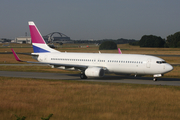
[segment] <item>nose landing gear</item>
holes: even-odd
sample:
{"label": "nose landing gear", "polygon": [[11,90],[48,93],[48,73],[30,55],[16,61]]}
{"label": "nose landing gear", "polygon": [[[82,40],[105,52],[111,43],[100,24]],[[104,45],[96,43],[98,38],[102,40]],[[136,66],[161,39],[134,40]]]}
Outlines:
{"label": "nose landing gear", "polygon": [[158,80],[157,79],[155,76],[153,79],[154,82]]}
{"label": "nose landing gear", "polygon": [[162,77],[164,75],[162,74],[154,74],[153,77],[154,77],[153,80],[154,82],[157,81],[157,77]]}

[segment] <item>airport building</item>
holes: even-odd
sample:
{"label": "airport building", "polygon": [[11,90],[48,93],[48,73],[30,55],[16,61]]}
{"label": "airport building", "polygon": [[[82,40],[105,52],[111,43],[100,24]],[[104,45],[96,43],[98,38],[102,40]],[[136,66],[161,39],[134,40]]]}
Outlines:
{"label": "airport building", "polygon": [[[71,38],[62,33],[58,32],[54,32],[52,33],[51,33],[47,35],[43,36],[43,37],[47,44],[48,43],[72,43],[74,42],[70,39]],[[18,43],[23,44],[21,43],[26,43],[31,44],[32,43],[31,38],[30,36],[23,36],[15,38],[15,42]]]}
{"label": "airport building", "polygon": [[0,43],[3,43],[5,41],[1,39],[0,38]]}
{"label": "airport building", "polygon": [[31,38],[30,36],[23,36],[15,38],[15,42],[18,43],[23,44],[21,43],[26,43],[31,44],[32,43]]}
{"label": "airport building", "polygon": [[45,36],[43,36],[43,37],[47,44],[48,43],[72,43],[74,42],[70,39],[71,38],[62,33],[58,32],[54,32],[49,34]]}

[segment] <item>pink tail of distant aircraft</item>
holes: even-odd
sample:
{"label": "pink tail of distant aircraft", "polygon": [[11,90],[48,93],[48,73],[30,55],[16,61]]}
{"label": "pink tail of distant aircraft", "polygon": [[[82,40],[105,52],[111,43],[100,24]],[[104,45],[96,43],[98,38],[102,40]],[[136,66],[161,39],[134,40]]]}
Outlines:
{"label": "pink tail of distant aircraft", "polygon": [[118,50],[119,54],[123,54],[122,53],[119,47]]}
{"label": "pink tail of distant aircraft", "polygon": [[157,77],[161,77],[164,74],[174,69],[173,68],[173,67],[162,59],[158,57],[148,55],[130,54],[122,54],[119,48],[119,54],[111,54],[101,53],[103,54],[95,53],[73,53],[61,52],[51,48],[47,45],[39,31],[34,23],[35,22],[30,21],[29,23],[29,27],[31,35],[32,42],[34,53],[31,53],[33,58],[40,62],[24,61],[20,60],[18,56],[16,54],[12,48],[12,51],[17,61],[25,62],[30,63],[46,64],[52,66],[52,68],[57,68],[67,70],[77,70],[81,72],[80,77],[81,79],[85,79],[89,77],[102,77],[106,74],[104,73],[126,74],[132,74],[136,75],[138,74],[147,75],[145,74],[153,75],[153,80],[156,81]]}

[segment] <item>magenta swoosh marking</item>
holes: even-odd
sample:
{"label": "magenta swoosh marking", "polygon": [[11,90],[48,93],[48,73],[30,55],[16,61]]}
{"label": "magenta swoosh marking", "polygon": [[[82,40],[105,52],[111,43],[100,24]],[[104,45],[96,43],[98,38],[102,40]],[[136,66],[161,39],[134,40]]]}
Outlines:
{"label": "magenta swoosh marking", "polygon": [[36,27],[37,26],[31,25],[29,25],[30,32],[31,36],[32,43],[38,43],[45,44],[45,43],[41,35]]}
{"label": "magenta swoosh marking", "polygon": [[16,60],[22,62],[16,54],[12,48],[11,49]]}
{"label": "magenta swoosh marking", "polygon": [[119,47],[118,50],[119,54],[123,54],[122,53]]}

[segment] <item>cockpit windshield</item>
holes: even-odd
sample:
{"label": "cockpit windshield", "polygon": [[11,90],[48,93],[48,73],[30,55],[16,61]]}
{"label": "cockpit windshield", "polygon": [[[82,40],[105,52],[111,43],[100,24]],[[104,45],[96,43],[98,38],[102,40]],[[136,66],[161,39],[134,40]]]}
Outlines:
{"label": "cockpit windshield", "polygon": [[160,64],[165,63],[167,62],[165,61],[156,61],[156,63]]}

